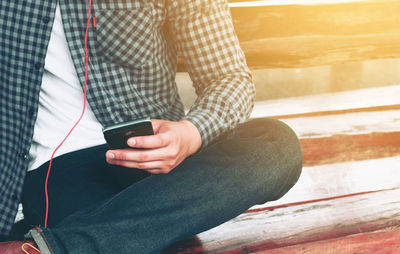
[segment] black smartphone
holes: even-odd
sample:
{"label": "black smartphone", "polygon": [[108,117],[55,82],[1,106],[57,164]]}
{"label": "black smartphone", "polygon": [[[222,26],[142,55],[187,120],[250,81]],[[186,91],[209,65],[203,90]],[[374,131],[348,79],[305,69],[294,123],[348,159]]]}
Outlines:
{"label": "black smartphone", "polygon": [[110,149],[117,149],[130,148],[127,144],[127,140],[132,137],[137,136],[141,136],[154,135],[152,124],[150,118],[143,118],[135,120],[104,127],[103,130],[103,134]]}

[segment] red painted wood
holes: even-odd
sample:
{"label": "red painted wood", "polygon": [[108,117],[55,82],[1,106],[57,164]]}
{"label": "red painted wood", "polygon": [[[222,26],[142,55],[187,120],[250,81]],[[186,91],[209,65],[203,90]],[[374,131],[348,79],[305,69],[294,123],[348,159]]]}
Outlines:
{"label": "red painted wood", "polygon": [[373,133],[380,132],[380,133],[387,132],[395,132],[399,131],[400,121],[400,110],[390,110],[388,111],[384,111],[364,112],[335,115],[331,115],[282,119],[281,120],[291,127],[296,133],[300,139],[328,137],[336,135],[352,135]]}
{"label": "red painted wood", "polygon": [[373,192],[379,190],[396,188],[400,188],[400,156],[388,158],[364,161],[350,162],[316,166],[303,168],[302,173],[298,181],[292,189],[277,201],[268,202],[262,205],[258,205],[251,208],[250,211],[272,207],[290,206],[294,204],[300,204],[304,202],[314,202],[323,200],[334,199],[364,193]]}
{"label": "red painted wood", "polygon": [[[400,202],[394,202],[399,200],[400,193],[398,189],[392,189],[392,191],[370,191],[362,193],[349,193],[338,196],[339,191],[327,192],[322,189],[327,198],[313,199],[314,194],[307,193],[298,198],[304,201],[271,206],[263,207],[251,210],[228,223],[228,228],[223,229],[217,228],[176,244],[163,253],[245,253],[261,251],[273,248],[339,237],[360,232],[367,232],[384,228],[390,225],[400,225],[400,219],[396,209],[400,210]],[[376,133],[357,135],[345,135],[301,140],[304,151],[305,164],[314,164],[352,160],[356,160],[379,157],[392,156],[399,153],[400,139],[400,132],[393,132],[389,133]],[[355,176],[353,180],[345,178],[341,175],[351,173],[344,171],[337,172],[337,180],[333,175],[330,181],[342,186],[341,180],[346,181],[351,188],[347,190],[345,185],[343,190],[350,192],[352,187],[356,187],[358,181],[365,182],[373,179],[362,179],[366,175],[374,175],[366,172],[370,170],[379,175],[383,171],[378,168],[370,168],[366,167],[364,175],[361,170],[359,177]],[[315,188],[330,185],[316,176],[319,172],[315,172]],[[326,207],[330,207],[336,211],[342,210],[346,213],[351,212],[347,215],[332,214]],[[394,180],[400,177],[400,171],[394,170],[391,174]],[[385,200],[396,208],[388,208],[386,202],[378,204],[375,200]],[[297,231],[290,235],[285,233],[295,231],[304,226],[304,232]],[[266,229],[259,228],[258,224],[270,225]],[[295,220],[303,221],[304,225],[298,224]],[[322,218],[327,216],[333,216],[328,220]],[[392,210],[389,215],[384,215],[388,210]],[[325,175],[323,168],[321,168],[321,174]],[[236,227],[240,228],[239,232],[235,232]],[[300,214],[289,214],[293,211]],[[281,221],[277,224],[276,217]],[[261,220],[258,216],[265,217]],[[322,144],[327,148],[321,148]],[[242,216],[246,217],[240,221]],[[277,214],[267,215],[271,213]]]}
{"label": "red painted wood", "polygon": [[[299,198],[304,201],[271,206],[253,209],[240,216],[246,218],[239,222],[234,220],[229,223],[228,229],[217,228],[176,244],[163,253],[245,253],[261,251],[268,249],[326,239],[362,232],[367,232],[387,227],[389,225],[400,225],[400,219],[395,209],[400,209],[400,203],[393,202],[399,199],[400,193],[397,188],[390,191],[370,191],[362,193],[349,193],[338,197],[338,192],[327,192],[322,190],[328,197],[314,200],[312,195],[308,194]],[[305,163],[310,165],[314,164],[385,157],[399,153],[400,139],[400,132],[391,132],[389,133],[376,133],[356,135],[345,135],[301,140],[304,151]],[[362,176],[374,174],[363,174],[361,170],[359,177],[354,177],[353,181],[342,177],[341,173],[347,175],[346,170],[337,174],[338,180],[333,176],[330,181],[341,185],[342,178],[351,187],[356,186],[358,181],[368,181]],[[292,220],[299,220],[304,222],[304,232],[298,231],[291,235],[286,235],[282,232],[291,232],[303,226],[296,223]],[[327,206],[335,210],[350,212],[350,215],[332,215],[332,211],[327,210],[323,211]],[[328,183],[315,176],[315,187],[329,185]],[[375,200],[383,201],[385,196],[388,203],[393,204],[395,208],[385,208],[386,203],[379,204]],[[333,217],[322,227],[319,220],[327,216]],[[365,173],[369,170],[378,174],[383,171],[378,168],[365,168]],[[395,169],[391,174],[394,180],[400,177]],[[270,225],[266,229],[259,228],[258,224]],[[390,215],[382,215],[388,210],[392,210]],[[290,215],[291,211],[296,211],[297,215]],[[277,226],[276,217],[281,221]],[[235,233],[236,227],[241,229]],[[340,220],[334,216],[341,216]],[[347,186],[343,186],[345,192]],[[321,167],[321,174],[326,174],[322,171]],[[316,215],[310,216],[313,212]],[[369,200],[369,202],[359,202]],[[262,220],[258,216],[264,217]],[[272,215],[268,213],[277,213]]]}
{"label": "red painted wood", "polygon": [[395,190],[398,188],[393,188],[389,189],[379,190],[363,192],[337,196],[333,196],[324,198],[316,199],[311,199],[304,201],[289,203],[287,203],[279,205],[268,206],[258,208],[250,209],[243,213],[253,213],[265,211],[272,211],[278,209],[307,204],[315,203],[323,201],[327,201],[331,200],[344,198],[348,197],[364,195],[365,194],[381,192],[384,191]]}
{"label": "red painted wood", "polygon": [[301,144],[303,152],[303,166],[309,166],[350,161],[354,161],[390,157],[400,155],[400,132],[391,132],[387,133],[377,133],[354,135],[341,135],[321,138],[305,139],[301,140]]}
{"label": "red painted wood", "polygon": [[[375,163],[379,158],[390,157],[381,161],[399,158],[394,156],[400,155],[400,132],[382,128],[374,122],[368,130],[372,133],[357,134],[357,128],[363,129],[364,125],[358,124],[356,117],[352,123],[356,127],[348,133],[353,135],[335,135],[336,128],[332,131],[328,129],[324,130],[329,136],[313,138],[302,138],[301,143],[304,154],[304,164],[308,167],[304,171],[310,170],[309,179],[302,181],[300,177],[299,184],[306,188],[302,192],[297,188],[298,197],[294,197],[295,202],[284,202],[277,205],[268,205],[252,209],[231,221],[216,228],[175,244],[163,252],[163,254],[178,253],[251,253],[282,250],[289,251],[288,248],[301,246],[307,248],[305,253],[325,253],[323,247],[331,242],[333,246],[349,243],[349,250],[357,250],[357,239],[366,242],[367,238],[359,232],[369,232],[400,225],[400,189],[383,190],[378,188],[384,188],[400,187],[397,183],[389,179],[400,179],[400,172],[397,168],[398,163]],[[339,121],[344,114],[366,114],[360,118],[376,119],[378,111],[383,113],[393,109],[393,105],[376,106],[347,109],[330,109],[311,115],[299,115],[303,118],[313,118],[318,124],[318,119],[330,114],[333,122],[336,115]],[[354,164],[363,164],[362,168],[354,168],[340,162],[355,161]],[[397,120],[395,112],[387,120],[392,126]],[[292,121],[297,121],[301,118],[297,115],[293,117],[286,117]],[[317,252],[311,252],[313,243],[319,248]],[[344,169],[336,170],[330,166],[340,165]],[[343,248],[331,253],[345,253]],[[332,123],[323,120],[319,123],[326,125]],[[373,127],[378,131],[388,131],[381,133],[375,133]],[[367,183],[373,183],[369,189]],[[323,198],[318,198],[321,193]],[[387,122],[383,122],[384,128]],[[376,182],[380,183],[377,188]]]}
{"label": "red painted wood", "polygon": [[319,241],[276,249],[258,252],[258,253],[269,254],[339,254],[352,254],[356,253],[373,254],[385,254],[400,253],[400,228],[389,228],[379,231],[357,234],[349,235],[349,236]]}
{"label": "red painted wood", "polygon": [[379,230],[390,227],[400,226],[400,189],[384,191],[317,202],[281,208],[269,211],[263,211],[243,214],[236,218],[218,227],[197,235],[197,238],[192,238],[175,244],[163,252],[163,254],[180,253],[247,253],[263,251],[329,239],[333,239],[349,235]]}

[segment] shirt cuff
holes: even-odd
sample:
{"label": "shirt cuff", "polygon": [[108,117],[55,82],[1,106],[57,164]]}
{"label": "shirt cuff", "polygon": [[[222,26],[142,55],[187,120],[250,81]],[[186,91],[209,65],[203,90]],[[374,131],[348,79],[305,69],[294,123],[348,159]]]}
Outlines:
{"label": "shirt cuff", "polygon": [[211,112],[206,110],[193,110],[188,113],[182,120],[187,120],[193,123],[197,128],[200,133],[202,141],[202,145],[199,151],[203,150],[205,148],[213,142],[217,138],[229,129],[229,124],[225,123]]}

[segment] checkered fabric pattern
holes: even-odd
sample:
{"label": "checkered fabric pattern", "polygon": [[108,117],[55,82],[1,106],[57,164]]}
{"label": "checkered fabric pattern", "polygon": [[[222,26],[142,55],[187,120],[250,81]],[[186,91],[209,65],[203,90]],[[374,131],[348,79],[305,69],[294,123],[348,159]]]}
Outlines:
{"label": "checkered fabric pattern", "polygon": [[[255,91],[248,68],[234,32],[228,6],[225,0],[93,0],[92,12],[96,19],[96,27],[90,27],[88,43],[90,61],[89,67],[87,100],[99,121],[103,126],[147,116],[160,119],[173,120],[187,119],[195,124],[201,133],[203,148],[219,136],[247,119],[254,104]],[[19,1],[0,1],[0,183],[0,235],[8,235],[13,224],[19,201],[28,164],[28,157],[38,106],[39,95],[45,56],[54,18],[57,0],[21,0]],[[88,0],[59,0],[64,28],[73,62],[82,86],[84,82],[84,37],[88,7]],[[175,83],[177,52],[182,55],[194,85],[198,98],[186,116]]]}

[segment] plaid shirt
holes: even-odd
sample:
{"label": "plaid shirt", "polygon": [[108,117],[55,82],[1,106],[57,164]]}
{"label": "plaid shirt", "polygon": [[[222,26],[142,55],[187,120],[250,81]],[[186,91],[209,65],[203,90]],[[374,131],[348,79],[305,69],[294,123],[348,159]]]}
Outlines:
{"label": "plaid shirt", "polygon": [[[194,123],[200,131],[204,147],[226,131],[233,128],[239,123],[247,119],[253,107],[255,91],[248,68],[234,32],[228,4],[223,0],[93,0],[92,12],[96,19],[96,27],[91,26],[88,37],[89,57],[88,93],[87,99],[93,110],[96,117],[103,126],[147,116],[154,118],[173,120],[187,119]],[[28,164],[28,157],[38,106],[39,94],[47,47],[51,32],[57,1],[29,0],[10,1],[0,0],[0,7],[0,174],[0,235],[7,235],[12,227],[16,213]],[[69,48],[80,82],[84,84],[84,37],[88,7],[88,0],[60,0],[62,19]],[[175,83],[177,52],[182,55],[198,96],[194,104],[186,116]]]}

